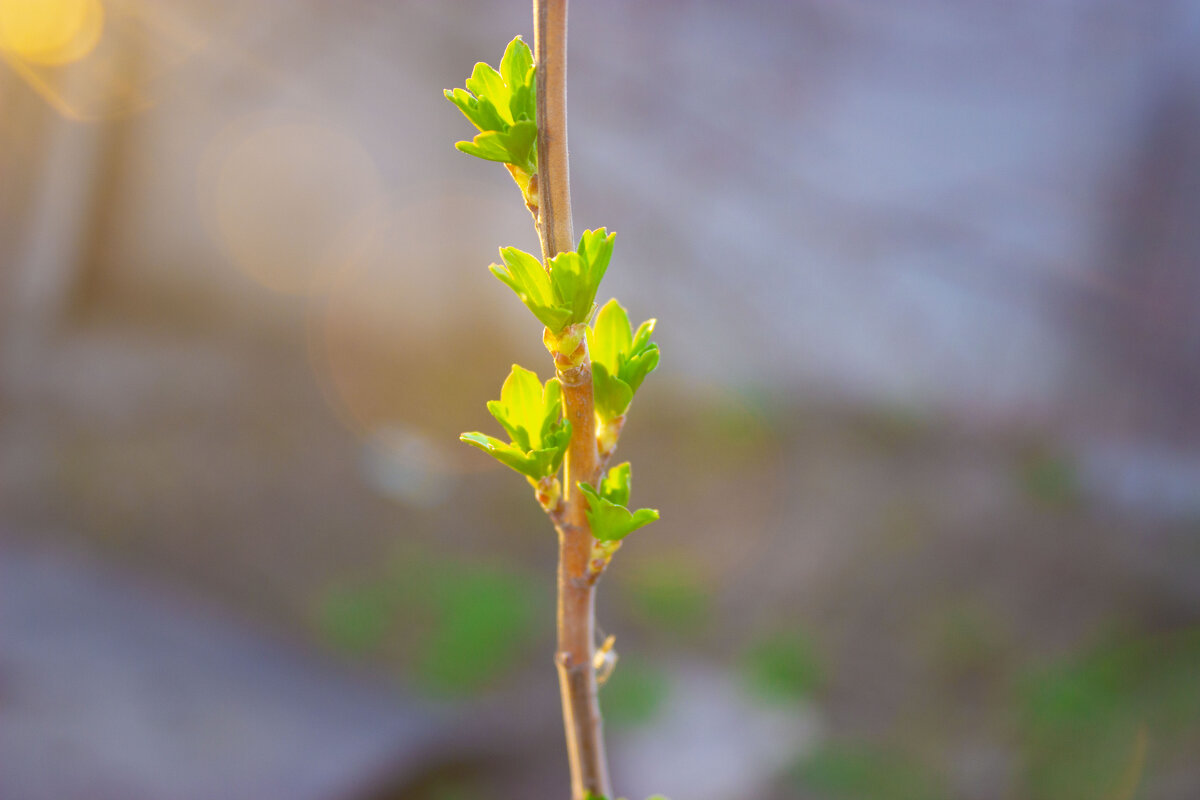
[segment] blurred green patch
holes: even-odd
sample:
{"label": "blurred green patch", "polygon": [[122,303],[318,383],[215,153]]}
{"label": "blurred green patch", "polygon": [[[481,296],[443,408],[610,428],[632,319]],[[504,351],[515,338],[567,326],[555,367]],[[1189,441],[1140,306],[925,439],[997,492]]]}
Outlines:
{"label": "blurred green patch", "polygon": [[777,448],[777,436],[768,401],[761,393],[749,391],[739,394],[727,394],[710,400],[698,408],[696,422],[687,426],[686,437],[681,443],[686,459],[696,458],[688,463],[720,471],[739,469],[758,463]]}
{"label": "blurred green patch", "polygon": [[661,632],[671,633],[686,638],[696,637],[704,631],[709,622],[713,597],[712,591],[697,566],[683,560],[671,559],[659,559],[634,565],[626,574],[626,597],[632,613],[642,621]]}
{"label": "blurred green patch", "polygon": [[1028,677],[1021,688],[1022,736],[1028,795],[1033,800],[1091,800],[1095,798],[1122,800],[1134,796],[1132,787],[1123,795],[1121,789],[1137,781],[1130,773],[1140,760],[1139,750],[1147,749],[1151,765],[1165,770],[1194,768],[1196,753],[1200,753],[1200,628],[1171,636],[1139,639],[1112,644],[1055,665]]}
{"label": "blurred green patch", "polygon": [[450,760],[432,764],[413,781],[405,784],[402,790],[385,794],[371,795],[371,800],[485,800],[490,797],[487,790],[490,765],[486,762],[478,762]]}
{"label": "blurred green patch", "polygon": [[1074,464],[1065,456],[1043,447],[1034,447],[1024,452],[1018,460],[1017,475],[1020,485],[1031,500],[1047,508],[1068,509],[1076,506],[1079,500],[1079,489],[1078,478]]}
{"label": "blurred green patch", "polygon": [[870,443],[878,447],[885,452],[897,452],[911,448],[926,439],[931,434],[931,425],[927,413],[915,407],[901,406],[881,406],[866,412],[857,419],[857,431]]}
{"label": "blurred green patch", "polygon": [[382,578],[335,584],[320,596],[315,613],[318,630],[333,647],[358,655],[395,651],[418,683],[434,693],[452,695],[476,693],[506,677],[526,657],[535,638],[535,615],[541,599],[538,583],[519,571],[500,565],[449,560],[409,554]]}
{"label": "blurred green patch", "polygon": [[430,800],[481,800],[487,795],[475,786],[473,782],[469,782],[447,778],[431,786],[424,788],[420,793],[410,793],[405,795],[406,799],[410,794],[415,794],[414,799],[426,798]]}
{"label": "blurred green patch", "polygon": [[621,658],[609,679],[600,690],[601,705],[606,722],[618,727],[629,727],[650,722],[658,714],[669,695],[670,687],[667,673],[661,669],[640,661],[634,661]]}
{"label": "blurred green patch", "polygon": [[532,644],[536,597],[529,580],[515,573],[490,566],[464,564],[443,567],[429,597],[434,613],[434,627],[421,648],[415,664],[417,678],[430,689],[453,694],[476,692],[510,671]]}
{"label": "blurred green patch", "polygon": [[383,640],[390,629],[397,610],[395,601],[384,585],[336,585],[327,589],[317,607],[317,626],[329,643],[338,649],[355,654],[363,654],[375,649]]}
{"label": "blurred green patch", "polygon": [[934,608],[924,621],[922,638],[928,659],[944,678],[955,678],[1001,669],[1013,648],[1011,637],[1006,628],[993,612],[973,598],[952,596]]}
{"label": "blurred green patch", "polygon": [[798,787],[825,800],[941,800],[947,796],[941,777],[922,764],[893,751],[864,745],[829,744],[803,760],[794,771],[793,778]]}
{"label": "blurred green patch", "polygon": [[799,700],[809,696],[824,683],[825,672],[816,647],[808,637],[797,631],[780,631],[769,635],[753,643],[743,655],[742,667],[745,678],[752,691],[764,699],[774,702]]}

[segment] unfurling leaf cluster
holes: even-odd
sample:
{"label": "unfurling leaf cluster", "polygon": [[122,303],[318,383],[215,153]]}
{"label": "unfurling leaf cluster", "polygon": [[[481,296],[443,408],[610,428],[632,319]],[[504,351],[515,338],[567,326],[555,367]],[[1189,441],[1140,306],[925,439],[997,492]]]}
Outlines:
{"label": "unfurling leaf cluster", "polygon": [[461,141],[455,145],[462,152],[484,159],[508,164],[524,173],[526,180],[537,172],[536,138],[537,134],[535,72],[532,53],[519,35],[510,42],[497,70],[482,61],[476,64],[472,74],[465,82],[466,89],[444,90],[444,94],[480,131],[471,142]]}
{"label": "unfurling leaf cluster", "polygon": [[611,259],[615,236],[602,229],[584,232],[575,251],[565,251],[551,258],[547,270],[535,256],[514,247],[500,248],[500,254],[505,264],[493,264],[489,268],[493,275],[510,288],[537,319],[556,336],[569,326],[588,322],[592,315],[596,293]]}
{"label": "unfurling leaf cluster", "polygon": [[499,439],[477,432],[463,433],[459,439],[490,454],[499,461],[534,481],[554,476],[559,470],[570,439],[570,424],[562,416],[562,392],[558,379],[550,379],[543,386],[536,374],[515,364],[502,387],[500,401],[488,401],[487,408],[508,434],[511,441],[506,443]]}
{"label": "unfurling leaf cluster", "polygon": [[593,537],[602,542],[618,542],[633,531],[658,519],[660,513],[655,509],[642,509],[632,512],[628,509],[631,481],[631,466],[628,461],[611,468],[601,483],[599,492],[586,483],[579,483],[578,487],[587,496],[589,503],[587,514]]}
{"label": "unfurling leaf cluster", "polygon": [[598,417],[604,422],[611,422],[625,414],[634,395],[647,374],[657,366],[659,359],[658,345],[650,340],[656,325],[655,318],[643,322],[634,334],[627,312],[614,298],[601,309],[592,328],[587,331],[587,341],[592,360],[595,403]]}

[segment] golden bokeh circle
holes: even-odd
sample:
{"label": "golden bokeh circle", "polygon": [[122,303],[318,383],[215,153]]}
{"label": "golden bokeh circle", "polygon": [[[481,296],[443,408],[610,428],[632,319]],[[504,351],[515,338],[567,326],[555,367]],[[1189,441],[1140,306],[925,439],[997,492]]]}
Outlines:
{"label": "golden bokeh circle", "polygon": [[374,232],[374,217],[383,197],[376,164],[355,138],[335,126],[317,122],[287,122],[254,129],[229,150],[218,167],[212,193],[214,231],[223,251],[236,267],[262,285],[284,294],[312,294],[322,292],[336,273],[362,256]]}
{"label": "golden bokeh circle", "polygon": [[99,0],[0,0],[0,50],[22,61],[43,66],[59,66],[83,59],[96,47],[104,28],[104,8]]}

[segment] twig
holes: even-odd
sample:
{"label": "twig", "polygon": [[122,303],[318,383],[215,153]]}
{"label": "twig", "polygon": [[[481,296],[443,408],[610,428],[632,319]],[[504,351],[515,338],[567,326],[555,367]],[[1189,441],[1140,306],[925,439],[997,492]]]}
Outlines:
{"label": "twig", "polygon": [[[586,500],[575,484],[579,481],[596,484],[600,465],[597,447],[590,359],[582,342],[569,368],[557,370],[563,390],[565,413],[573,428],[565,460],[564,507],[557,526],[560,546],[558,585],[556,663],[560,682],[573,800],[585,800],[590,794],[608,796],[610,792],[594,668],[594,584],[587,578],[592,538],[586,514]],[[535,55],[537,87],[538,227],[544,264],[557,254],[574,248],[570,201],[567,140],[566,99],[567,0],[534,0]]]}

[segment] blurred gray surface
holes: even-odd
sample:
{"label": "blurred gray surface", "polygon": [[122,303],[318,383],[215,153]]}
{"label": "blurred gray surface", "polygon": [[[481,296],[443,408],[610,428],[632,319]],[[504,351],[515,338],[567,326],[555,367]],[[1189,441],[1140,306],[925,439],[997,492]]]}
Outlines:
{"label": "blurred gray surface", "polygon": [[820,741],[820,714],[809,704],[772,703],[753,696],[738,675],[696,663],[681,663],[670,666],[671,688],[666,705],[652,724],[616,740],[612,749],[614,780],[631,798],[659,794],[691,800],[724,800],[728,798],[768,796],[778,775],[794,763],[798,754],[810,754]]}
{"label": "blurred gray surface", "polygon": [[390,690],[345,676],[297,651],[124,572],[102,567],[79,555],[0,545],[0,796],[7,800],[226,800],[340,800],[363,796],[375,780],[401,781],[420,772],[445,727],[430,710],[405,701]]}

